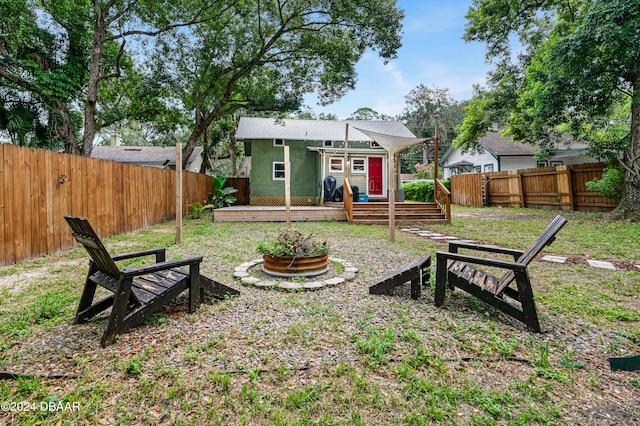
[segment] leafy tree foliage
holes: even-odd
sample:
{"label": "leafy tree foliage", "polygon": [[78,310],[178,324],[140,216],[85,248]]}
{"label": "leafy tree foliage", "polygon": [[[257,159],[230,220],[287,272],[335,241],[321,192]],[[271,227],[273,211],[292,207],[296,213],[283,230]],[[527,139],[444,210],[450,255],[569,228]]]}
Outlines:
{"label": "leafy tree foliage", "polygon": [[[476,0],[469,12],[466,39],[484,41],[487,45],[487,57],[502,64],[500,76],[489,90],[474,97],[462,127],[463,137],[455,142],[468,147],[476,136],[487,130],[485,126],[490,120],[489,111],[496,105],[495,113],[505,113],[502,117],[506,131],[516,140],[538,144],[550,152],[558,148],[559,137],[565,130],[591,143],[593,153],[617,161],[616,150],[625,152],[620,164],[624,169],[624,185],[618,213],[638,216],[640,212],[640,47],[640,10],[636,2],[622,0],[515,2],[505,2],[501,0]],[[519,71],[504,64],[510,63],[509,36],[517,34],[524,49],[518,60]],[[620,115],[628,103],[628,116]]]}
{"label": "leafy tree foliage", "polygon": [[387,121],[395,119],[393,117],[383,114],[381,114],[371,108],[367,107],[362,107],[353,112],[348,119],[351,120],[383,120]]}
{"label": "leafy tree foliage", "polygon": [[36,135],[30,139],[38,146],[49,138],[51,145],[66,144],[74,145],[78,128],[70,106],[78,100],[84,83],[87,62],[86,51],[88,36],[84,23],[85,15],[79,3],[68,0],[46,3],[51,9],[47,11],[28,0],[0,0],[0,54],[0,92],[6,124],[14,129],[5,129],[18,136],[19,143],[26,144],[28,134]]}
{"label": "leafy tree foliage", "polygon": [[392,59],[400,45],[402,11],[395,6],[395,0],[346,0],[338,2],[322,0],[261,1],[248,0],[239,2],[216,2],[216,19],[198,24],[192,32],[179,37],[162,39],[164,60],[175,58],[175,62],[167,64],[167,75],[173,76],[173,81],[187,109],[195,112],[195,125],[185,148],[185,159],[189,156],[193,149],[213,122],[240,109],[294,111],[299,107],[304,94],[316,90],[322,103],[327,104],[339,98],[354,86],[357,78],[355,65],[367,47],[377,50],[382,58]]}
{"label": "leafy tree foliage", "polygon": [[[421,83],[405,96],[406,108],[402,117],[409,129],[418,137],[435,137],[435,129],[438,125],[439,155],[445,151],[457,133],[456,127],[462,122],[465,103],[454,100],[447,88],[429,87]],[[402,161],[401,170],[411,174],[416,163],[427,163],[434,160],[434,146],[433,141],[427,141],[407,149],[401,156]]]}

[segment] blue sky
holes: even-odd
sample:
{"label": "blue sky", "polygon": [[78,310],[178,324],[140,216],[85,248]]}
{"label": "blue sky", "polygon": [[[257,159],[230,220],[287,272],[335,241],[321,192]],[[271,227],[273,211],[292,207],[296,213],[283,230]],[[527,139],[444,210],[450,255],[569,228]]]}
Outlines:
{"label": "blue sky", "polygon": [[357,86],[339,101],[326,107],[317,106],[317,98],[309,95],[306,99],[307,105],[316,113],[334,113],[341,119],[347,119],[357,108],[368,107],[381,113],[393,116],[401,113],[405,106],[404,97],[421,83],[431,87],[448,88],[454,99],[463,100],[472,98],[472,84],[485,85],[486,74],[492,68],[484,62],[485,46],[478,42],[465,43],[462,39],[466,22],[465,16],[472,3],[472,0],[398,0],[398,6],[405,10],[403,45],[398,52],[398,58],[385,65],[375,52],[367,51],[356,67],[359,75]]}

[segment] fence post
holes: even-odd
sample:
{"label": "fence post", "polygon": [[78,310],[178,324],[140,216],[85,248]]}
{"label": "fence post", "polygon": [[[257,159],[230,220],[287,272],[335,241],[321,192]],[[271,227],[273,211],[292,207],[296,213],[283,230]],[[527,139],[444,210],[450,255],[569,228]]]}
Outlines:
{"label": "fence post", "polygon": [[566,165],[556,166],[556,171],[557,185],[559,197],[560,207],[563,210],[574,210],[574,205],[573,190],[571,181],[571,177],[570,166]]}
{"label": "fence post", "polygon": [[521,177],[518,170],[508,170],[509,180],[508,178],[509,186],[509,195],[510,207],[524,207],[524,195],[522,192],[522,186]]}

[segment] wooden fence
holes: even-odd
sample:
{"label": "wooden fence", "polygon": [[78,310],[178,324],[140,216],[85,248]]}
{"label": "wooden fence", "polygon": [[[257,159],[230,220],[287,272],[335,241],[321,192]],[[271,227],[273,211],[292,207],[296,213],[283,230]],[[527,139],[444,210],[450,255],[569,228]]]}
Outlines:
{"label": "wooden fence", "polygon": [[595,194],[587,189],[586,183],[596,178],[601,178],[605,165],[602,163],[590,164],[568,165],[496,172],[460,174],[451,177],[452,202],[459,205],[472,206],[480,206],[487,205],[492,206],[515,207],[546,208],[562,210],[595,211],[609,211],[614,209],[619,202]]}
{"label": "wooden fence", "polygon": [[231,187],[235,188],[239,191],[232,195],[237,198],[235,205],[250,205],[250,191],[249,178],[228,177],[227,180],[226,187]]}
{"label": "wooden fence", "polygon": [[[175,171],[120,163],[58,153],[46,150],[17,147],[9,144],[0,144],[0,266],[10,265],[23,260],[70,248],[75,245],[69,228],[64,219],[65,215],[83,216],[89,219],[99,235],[106,236],[134,230],[175,218],[176,208]],[[211,190],[211,177],[197,173],[183,172],[182,215],[186,214],[189,204],[204,201]]]}

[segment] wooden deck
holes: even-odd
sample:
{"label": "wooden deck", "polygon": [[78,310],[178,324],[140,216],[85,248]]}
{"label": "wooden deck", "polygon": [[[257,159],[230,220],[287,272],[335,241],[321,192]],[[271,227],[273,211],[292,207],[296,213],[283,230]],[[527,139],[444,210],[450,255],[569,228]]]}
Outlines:
{"label": "wooden deck", "polygon": [[[286,222],[285,206],[232,206],[214,210],[214,222]],[[346,221],[347,217],[344,208],[338,207],[302,206],[291,206],[291,221]]]}

